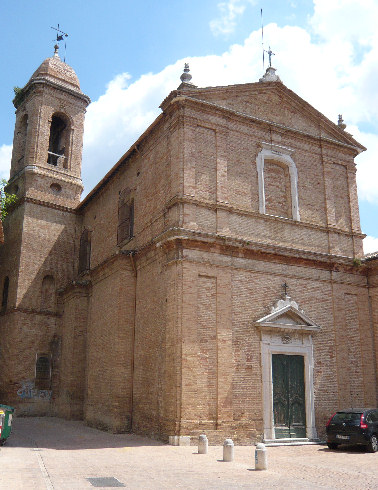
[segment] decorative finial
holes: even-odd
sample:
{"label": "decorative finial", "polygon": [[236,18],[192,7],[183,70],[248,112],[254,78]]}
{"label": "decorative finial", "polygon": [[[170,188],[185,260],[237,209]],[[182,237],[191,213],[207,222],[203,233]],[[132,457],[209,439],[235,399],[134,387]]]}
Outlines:
{"label": "decorative finial", "polygon": [[281,80],[277,74],[275,73],[276,71],[276,69],[271,66],[269,66],[266,70],[266,71],[262,78],[259,79],[260,82],[281,82]]}
{"label": "decorative finial", "polygon": [[59,57],[59,52],[58,54],[59,49],[59,45],[57,44],[55,44],[54,49],[54,57],[60,58]]}
{"label": "decorative finial", "polygon": [[185,63],[184,67],[184,71],[180,78],[183,83],[191,83],[192,76],[190,73],[189,64],[187,63]]}
{"label": "decorative finial", "polygon": [[192,76],[190,73],[189,64],[185,63],[184,67],[184,71],[180,77],[181,83],[178,88],[178,90],[186,88],[196,88],[196,86],[191,82]]}
{"label": "decorative finial", "polygon": [[346,128],[346,123],[345,125],[341,114],[339,114],[338,117],[338,127],[343,130]]}

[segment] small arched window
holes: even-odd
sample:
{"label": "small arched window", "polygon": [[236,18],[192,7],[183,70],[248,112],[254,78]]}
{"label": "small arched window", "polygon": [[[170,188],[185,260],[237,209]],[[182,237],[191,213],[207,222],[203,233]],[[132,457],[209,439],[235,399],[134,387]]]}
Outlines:
{"label": "small arched window", "polygon": [[2,298],[1,311],[5,311],[7,307],[8,300],[9,286],[9,278],[7,275],[4,280],[2,294]]}
{"label": "small arched window", "polygon": [[81,273],[90,270],[90,266],[91,244],[91,232],[86,228],[82,233],[80,238],[79,259],[79,263],[78,272]]}
{"label": "small arched window", "polygon": [[48,275],[43,278],[42,282],[41,291],[41,310],[51,311],[54,310],[55,304],[55,282],[53,276]]}
{"label": "small arched window", "polygon": [[56,166],[60,166],[67,169],[67,157],[68,135],[69,124],[66,118],[60,115],[52,115],[50,130],[49,143],[47,163]]}
{"label": "small arched window", "polygon": [[35,373],[35,388],[39,390],[49,390],[51,383],[51,362],[49,354],[37,354],[36,358]]}

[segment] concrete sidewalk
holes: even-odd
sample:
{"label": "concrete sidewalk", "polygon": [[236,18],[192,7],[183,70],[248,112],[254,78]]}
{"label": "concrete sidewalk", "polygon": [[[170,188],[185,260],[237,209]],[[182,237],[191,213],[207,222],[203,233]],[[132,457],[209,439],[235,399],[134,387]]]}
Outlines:
{"label": "concrete sidewalk", "polygon": [[69,490],[95,488],[87,478],[109,478],[98,485],[102,481],[92,480],[97,488],[108,488],[111,483],[131,489],[230,489],[239,488],[342,489],[378,489],[378,454],[369,454],[358,448],[345,450],[331,451],[325,446],[268,447],[269,469],[265,471],[254,471],[254,447],[237,446],[234,451],[235,459],[230,464],[222,461],[223,450],[222,446],[210,446],[208,455],[198,455],[196,446],[176,447],[165,445],[153,440],[133,435],[114,435],[87,427],[81,422],[50,418],[15,418],[13,432],[6,445],[0,449],[0,488],[5,490],[32,489],[65,489]]}

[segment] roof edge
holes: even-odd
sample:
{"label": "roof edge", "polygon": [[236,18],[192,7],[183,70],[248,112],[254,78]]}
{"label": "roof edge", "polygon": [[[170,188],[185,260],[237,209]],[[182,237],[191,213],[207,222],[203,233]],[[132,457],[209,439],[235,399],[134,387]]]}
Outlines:
{"label": "roof edge", "polygon": [[91,191],[87,195],[76,208],[78,212],[79,211],[86,207],[89,203],[107,183],[118,171],[127,158],[128,159],[136,148],[147,136],[154,128],[162,118],[164,114],[162,112],[147,128],[142,134],[129,148],[122,156],[105,175]]}

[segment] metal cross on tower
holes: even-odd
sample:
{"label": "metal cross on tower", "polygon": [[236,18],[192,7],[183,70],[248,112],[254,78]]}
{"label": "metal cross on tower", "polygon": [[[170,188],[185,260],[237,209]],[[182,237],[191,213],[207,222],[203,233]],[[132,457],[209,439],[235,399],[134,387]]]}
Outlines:
{"label": "metal cross on tower", "polygon": [[289,287],[287,283],[285,281],[282,285],[282,287],[284,291],[285,296],[287,296],[287,294]]}
{"label": "metal cross on tower", "polygon": [[271,59],[272,55],[275,55],[275,53],[273,53],[269,45],[269,49],[268,51],[264,51],[268,54],[269,58],[269,64],[270,68],[272,66]]}

